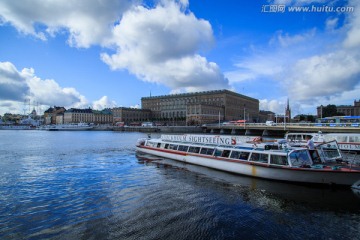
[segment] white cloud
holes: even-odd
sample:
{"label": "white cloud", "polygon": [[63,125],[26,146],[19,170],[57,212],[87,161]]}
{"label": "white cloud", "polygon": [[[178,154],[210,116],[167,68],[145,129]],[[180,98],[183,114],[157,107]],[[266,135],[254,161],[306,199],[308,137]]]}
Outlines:
{"label": "white cloud", "polygon": [[[348,4],[353,6],[356,11],[348,16],[347,24],[345,24],[339,32],[343,34],[337,43],[337,47],[331,48],[326,52],[321,53],[305,58],[300,58],[287,73],[287,79],[286,84],[289,90],[289,95],[295,99],[304,102],[313,102],[319,105],[324,101],[328,101],[328,99],[336,99],[343,102],[339,97],[342,96],[348,96],[347,92],[352,92],[360,86],[360,9],[360,3],[357,1],[352,1]],[[354,99],[348,99],[349,104]]]}
{"label": "white cloud", "polygon": [[322,48],[320,44],[315,42],[309,46],[307,42],[314,41],[316,30],[312,29],[300,34],[291,35],[278,30],[270,40],[267,46],[263,47],[250,47],[253,49],[251,54],[238,59],[234,65],[235,69],[224,73],[232,85],[233,84],[239,82],[254,81],[263,77],[267,77],[270,79],[279,81],[283,81],[284,72],[301,57],[306,57],[310,56],[315,52]]}
{"label": "white cloud", "polygon": [[274,42],[280,44],[280,47],[287,48],[285,47],[289,47],[306,42],[308,40],[314,38],[314,37],[316,34],[316,29],[314,28],[309,31],[304,32],[306,33],[296,34],[292,36],[291,35],[287,33],[283,33],[283,31],[278,31],[274,38],[271,41],[270,39],[270,44],[273,44]]}
{"label": "white cloud", "polygon": [[357,0],[351,0],[353,1],[349,1],[349,6],[353,6],[354,10],[353,14],[350,15],[348,24],[349,30],[346,37],[344,41],[344,47],[346,48],[353,49],[353,48],[358,51],[359,51],[360,41],[360,2]]}
{"label": "white cloud", "polygon": [[0,62],[0,100],[5,100],[22,101],[27,94],[29,90],[29,88],[26,83],[24,76],[19,72],[18,71],[14,65],[9,62]]}
{"label": "white cloud", "polygon": [[132,10],[125,13],[119,25],[115,26],[113,43],[117,46],[117,53],[110,55],[104,52],[101,59],[113,69],[127,69],[141,79],[147,81],[166,85],[174,91],[190,91],[216,89],[229,87],[228,82],[223,75],[216,63],[208,62],[207,59],[199,55],[199,51],[205,50],[213,44],[213,34],[211,26],[208,21],[198,19],[190,12],[185,13],[181,9],[183,6],[171,1],[164,1],[152,9],[148,9],[141,6],[134,7]]}
{"label": "white cloud", "polygon": [[113,69],[126,69],[131,73],[143,80],[166,85],[174,91],[186,91],[205,90],[223,88],[229,88],[228,83],[217,64],[206,59],[199,53],[210,48],[214,41],[211,25],[207,21],[196,18],[188,9],[189,1],[185,0],[172,1],[168,0],[161,0],[154,8],[147,8],[140,6],[141,2],[134,0],[109,0],[105,1],[93,0],[70,0],[66,1],[50,0],[45,2],[41,0],[25,0],[21,1],[3,0],[0,4],[0,18],[3,23],[10,24],[22,33],[32,35],[44,40],[51,36],[64,32],[69,34],[68,40],[69,46],[86,48],[94,45],[98,45],[116,50],[116,54],[103,53],[101,59]]}
{"label": "white cloud", "polygon": [[0,3],[0,22],[11,24],[19,31],[25,34],[29,34],[46,41],[48,36],[54,36],[57,32],[69,31],[68,43],[72,46],[79,47],[88,47],[95,44],[99,44],[105,46],[109,43],[107,41],[111,36],[111,30],[114,22],[119,21],[123,12],[131,6],[128,0],[109,0],[105,1],[91,0],[69,0],[65,1],[51,0],[44,1],[42,0],[23,0],[19,1],[7,0],[2,0]]}
{"label": "white cloud", "polygon": [[344,92],[351,91],[359,84],[360,74],[360,56],[358,53],[354,54],[348,51],[341,50],[327,54],[317,55],[304,59],[300,59],[293,67],[289,74],[289,80],[285,81],[289,90],[289,94],[293,99],[307,102],[323,100],[323,98],[328,98],[334,95],[340,95]]}
{"label": "white cloud", "polygon": [[260,102],[260,110],[266,110],[271,111],[275,113],[280,113],[284,112],[285,106],[284,102],[279,102],[281,101],[275,100],[261,99]]}
{"label": "white cloud", "polygon": [[130,106],[130,108],[134,108],[139,109],[141,108],[139,104],[134,104],[136,105]]}
{"label": "white cloud", "polygon": [[50,106],[63,106],[66,108],[76,107],[74,108],[85,108],[91,106],[95,109],[102,109],[106,107],[115,107],[116,103],[105,96],[92,103],[90,102],[74,88],[61,87],[54,79],[42,79],[35,75],[34,69],[30,68],[25,68],[20,71],[10,62],[0,62],[0,114],[4,114],[5,112],[20,113],[26,112],[27,114],[30,110],[24,105],[25,101],[27,105],[30,100],[31,105],[35,105],[41,107],[44,111]]}
{"label": "white cloud", "polygon": [[102,97],[98,100],[94,101],[92,105],[93,107],[93,109],[97,110],[101,110],[107,108],[112,108],[117,106],[115,105],[117,105],[115,101],[110,100],[107,96],[104,96]]}
{"label": "white cloud", "polygon": [[43,80],[36,76],[34,69],[30,68],[25,68],[20,72],[24,77],[27,84],[29,88],[29,93],[28,97],[33,101],[38,102],[45,105],[49,105],[54,106],[52,105],[63,106],[69,106],[82,101],[85,98],[79,94],[74,88],[64,88],[60,87],[56,81],[52,79],[47,79]]}
{"label": "white cloud", "polygon": [[[266,79],[275,83],[278,82],[278,88],[283,90],[284,95],[279,98],[288,97],[291,102],[300,104],[293,110],[297,111],[316,112],[316,106],[330,104],[352,104],[353,99],[358,98],[360,85],[360,2],[354,0],[349,2],[349,6],[354,6],[355,12],[347,14],[343,25],[339,26],[338,18],[329,17],[324,24],[325,28],[324,32],[321,32],[317,29],[312,29],[307,32],[292,35],[278,31],[270,41],[268,46],[260,47],[249,56],[244,56],[240,61],[235,64],[236,69],[226,74],[229,78],[231,83],[239,81],[245,82],[250,81],[254,84],[259,84]],[[265,99],[262,104],[267,109],[272,110],[278,109],[275,103],[280,101],[276,99],[270,100]],[[308,2],[310,1],[297,1],[296,4]]]}
{"label": "white cloud", "polygon": [[339,23],[339,19],[337,18],[329,18],[328,20],[327,18],[326,25],[326,30],[329,31],[334,31],[338,25]]}

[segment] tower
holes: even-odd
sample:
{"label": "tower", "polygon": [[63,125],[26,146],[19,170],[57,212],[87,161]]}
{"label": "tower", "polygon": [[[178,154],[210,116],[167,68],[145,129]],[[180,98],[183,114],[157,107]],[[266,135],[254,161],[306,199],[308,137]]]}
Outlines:
{"label": "tower", "polygon": [[285,119],[288,118],[288,122],[292,121],[291,120],[291,110],[289,104],[289,99],[287,99],[287,105],[285,109]]}

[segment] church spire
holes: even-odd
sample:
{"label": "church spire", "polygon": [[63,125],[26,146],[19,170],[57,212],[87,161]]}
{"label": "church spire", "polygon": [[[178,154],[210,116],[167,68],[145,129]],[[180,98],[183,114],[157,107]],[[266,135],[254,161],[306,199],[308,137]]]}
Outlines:
{"label": "church spire", "polygon": [[291,111],[289,101],[289,97],[287,100],[287,105],[285,110],[285,114],[286,116],[284,117],[288,118],[289,123],[291,119]]}

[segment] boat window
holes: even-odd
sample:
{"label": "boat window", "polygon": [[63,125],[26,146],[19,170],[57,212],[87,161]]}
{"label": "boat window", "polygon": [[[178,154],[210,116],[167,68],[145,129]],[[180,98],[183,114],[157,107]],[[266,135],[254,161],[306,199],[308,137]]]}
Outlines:
{"label": "boat window", "polygon": [[153,147],[155,146],[155,143],[148,141],[147,140],[146,146]]}
{"label": "boat window", "polygon": [[215,149],[215,150],[214,156],[218,157],[216,156],[222,156],[222,154],[223,150]]}
{"label": "boat window", "polygon": [[253,152],[250,157],[250,161],[258,162],[267,163],[268,163],[268,154],[256,153]]}
{"label": "boat window", "polygon": [[232,151],[228,150],[224,150],[221,156],[225,158],[228,158],[230,156],[230,152]]}
{"label": "boat window", "polygon": [[169,144],[165,144],[164,148],[167,149],[169,148]]}
{"label": "boat window", "polygon": [[288,165],[287,157],[286,156],[276,155],[270,155],[270,164],[283,165]]}
{"label": "boat window", "polygon": [[209,155],[213,155],[214,149],[208,148],[201,148],[200,154],[201,153],[202,154]]}
{"label": "boat window", "polygon": [[188,152],[195,153],[199,153],[200,149],[200,147],[197,147],[191,146],[190,145],[189,150]]}
{"label": "boat window", "polygon": [[178,151],[182,151],[187,152],[187,151],[189,147],[188,146],[180,145],[179,144]]}
{"label": "boat window", "polygon": [[336,136],[336,141],[339,142],[347,142],[347,136]]}
{"label": "boat window", "polygon": [[241,152],[240,155],[239,159],[244,160],[248,160],[250,153],[248,152]]}
{"label": "boat window", "polygon": [[237,151],[232,151],[230,158],[237,159],[239,159],[240,155],[241,152]]}
{"label": "boat window", "polygon": [[158,143],[157,146],[157,148],[160,148],[161,144],[162,143]]}
{"label": "boat window", "polygon": [[325,135],[324,138],[325,142],[327,142],[332,141],[337,139],[333,136],[331,135],[330,135]]}
{"label": "boat window", "polygon": [[349,142],[360,142],[360,136],[349,136]]}
{"label": "boat window", "polygon": [[250,154],[249,152],[233,151],[232,152],[230,158],[243,160],[247,160]]}
{"label": "boat window", "polygon": [[289,158],[290,156],[290,161],[292,166],[298,166],[311,165],[311,160],[307,150],[298,150],[300,151],[295,151],[291,153],[290,152]]}
{"label": "boat window", "polygon": [[214,149],[209,148],[207,151],[207,155],[213,155],[214,151]]}
{"label": "boat window", "polygon": [[176,150],[177,150],[178,146],[179,145],[171,144],[170,143],[169,149]]}
{"label": "boat window", "polygon": [[295,136],[293,135],[288,135],[288,138],[287,136],[288,141],[295,141]]}

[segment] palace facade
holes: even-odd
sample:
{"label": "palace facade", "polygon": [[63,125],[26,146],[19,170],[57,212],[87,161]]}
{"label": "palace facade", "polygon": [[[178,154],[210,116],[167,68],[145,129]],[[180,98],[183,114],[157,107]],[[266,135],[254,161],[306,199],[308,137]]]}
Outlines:
{"label": "palace facade", "polygon": [[119,108],[114,108],[112,109],[113,117],[113,124],[115,124],[118,122],[122,122],[128,125],[136,123],[140,123],[144,121],[149,121],[149,120],[151,116],[151,111],[146,109],[141,109],[122,107],[117,107]]}
{"label": "palace facade", "polygon": [[112,124],[113,122],[113,118],[112,113],[110,109],[105,109],[100,111],[96,110],[93,110],[89,108],[87,109],[82,109],[73,108],[66,110],[63,115],[63,121],[65,124],[70,123],[79,123],[83,122],[85,123],[106,124]]}
{"label": "palace facade", "polygon": [[195,125],[220,121],[245,120],[251,122],[258,122],[259,115],[259,100],[227,90],[214,90],[216,91],[195,92],[191,93],[175,94],[158,96],[144,97],[141,99],[142,109],[146,109],[151,110],[151,121],[170,122],[185,122],[189,125]]}

